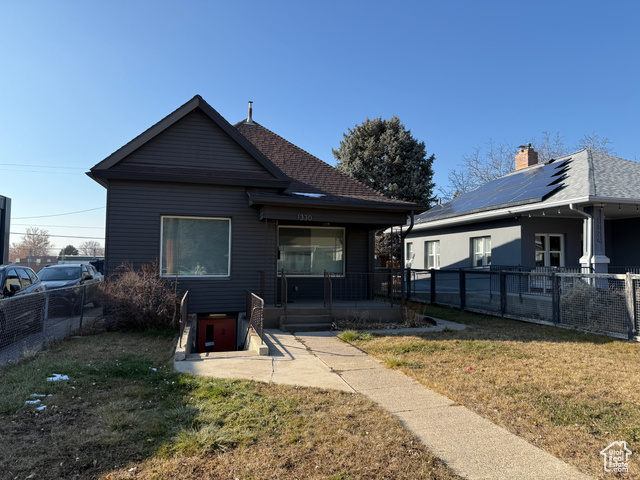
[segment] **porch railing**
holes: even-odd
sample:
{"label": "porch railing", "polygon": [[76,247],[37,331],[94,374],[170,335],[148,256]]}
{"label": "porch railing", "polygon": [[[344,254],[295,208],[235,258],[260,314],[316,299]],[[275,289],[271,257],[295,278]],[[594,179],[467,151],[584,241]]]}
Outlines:
{"label": "porch railing", "polygon": [[246,315],[248,319],[248,324],[247,337],[250,329],[253,329],[261,340],[261,344],[264,344],[264,300],[257,295],[247,290],[246,295]]}
{"label": "porch railing", "polygon": [[281,272],[281,302],[283,310],[284,318],[286,324],[287,318],[288,290],[288,283],[286,275],[284,269]]}
{"label": "porch railing", "polygon": [[325,271],[324,274],[324,307],[329,309],[330,314],[332,310],[332,292],[333,290],[331,277],[329,273]]}
{"label": "porch railing", "polygon": [[180,348],[182,348],[182,339],[185,327],[188,320],[188,299],[189,291],[186,291],[180,303],[179,316],[179,324],[180,328],[179,343]]}
{"label": "porch railing", "polygon": [[382,269],[375,272],[359,273],[348,273],[344,275],[325,273],[325,304],[332,306],[336,301],[354,303],[356,307],[358,302],[369,301],[387,302],[392,306],[400,303],[402,292],[401,269]]}

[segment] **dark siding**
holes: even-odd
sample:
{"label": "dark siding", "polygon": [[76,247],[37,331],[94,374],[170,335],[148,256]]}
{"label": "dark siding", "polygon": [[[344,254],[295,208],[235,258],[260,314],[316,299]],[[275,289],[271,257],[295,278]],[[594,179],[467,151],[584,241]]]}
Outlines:
{"label": "dark siding", "polygon": [[[264,269],[265,256],[270,257],[273,265],[275,247],[274,228],[266,230],[264,223],[259,221],[258,210],[249,207],[245,188],[223,187],[210,187],[202,185],[169,184],[116,181],[111,181],[109,190],[108,231],[106,268],[109,274],[121,263],[130,262],[135,266],[160,260],[160,224],[162,215],[228,217],[232,218],[231,277],[223,279],[179,279],[179,289],[190,291],[190,311],[195,312],[210,312],[243,311],[245,303],[245,290],[260,291],[260,278],[259,271]],[[273,298],[273,290],[265,296]],[[273,279],[269,286],[273,289]],[[269,280],[269,271],[265,277]]]}
{"label": "dark siding", "polygon": [[580,257],[582,256],[581,243],[583,219],[557,218],[546,218],[536,217],[530,218],[522,216],[522,265],[527,266],[535,266],[535,234],[564,234],[565,260],[565,266],[570,267],[580,266]]}
{"label": "dark siding", "polygon": [[610,266],[640,266],[640,250],[639,246],[640,232],[640,219],[635,218],[633,219],[613,220],[604,224],[610,227],[604,229],[611,232],[605,237],[607,254],[611,261]]}
{"label": "dark siding", "polygon": [[264,168],[200,110],[195,110],[132,153],[121,162],[121,166],[185,167],[218,170],[244,171],[254,173],[264,173],[266,178],[273,178]]}

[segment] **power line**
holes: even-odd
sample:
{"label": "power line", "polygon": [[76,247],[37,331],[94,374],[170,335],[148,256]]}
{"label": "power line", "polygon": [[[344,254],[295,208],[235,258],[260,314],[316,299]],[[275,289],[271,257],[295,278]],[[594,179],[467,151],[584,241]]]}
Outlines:
{"label": "power line", "polygon": [[[80,236],[58,235],[54,235],[48,234],[44,236],[51,237],[66,238],[85,239],[104,240],[104,237],[88,237]],[[19,235],[26,236],[31,234],[24,233],[10,232],[11,235]]]}
{"label": "power line", "polygon": [[45,215],[40,216],[20,217],[13,217],[14,220],[21,219],[42,218],[44,218],[62,216],[75,214],[98,210],[106,208],[106,207],[102,206],[104,207],[100,207],[84,210],[78,211],[59,214]]}
{"label": "power line", "polygon": [[58,169],[79,170],[84,170],[83,168],[79,167],[75,167],[53,166],[40,165],[28,164],[20,164],[4,163],[0,163],[1,166],[8,166],[25,167],[46,168]]}
{"label": "power line", "polygon": [[79,226],[57,225],[50,225],[34,224],[28,223],[30,224],[16,223],[12,222],[11,225],[16,226],[24,226],[39,227],[62,228],[67,228],[90,229],[100,229],[104,230],[105,228],[106,227],[90,226]]}

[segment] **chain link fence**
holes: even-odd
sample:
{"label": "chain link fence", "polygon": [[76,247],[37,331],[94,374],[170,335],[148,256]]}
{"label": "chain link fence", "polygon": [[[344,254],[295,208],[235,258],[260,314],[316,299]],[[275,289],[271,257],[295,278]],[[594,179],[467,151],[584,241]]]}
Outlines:
{"label": "chain link fence", "polygon": [[51,343],[55,340],[63,338],[79,330],[83,326],[94,322],[98,316],[102,314],[102,309],[98,307],[98,299],[94,294],[93,286],[80,286],[50,290],[43,292],[21,295],[0,300],[0,365],[17,361],[24,357],[46,348]]}
{"label": "chain link fence", "polygon": [[546,270],[517,271],[469,270],[409,270],[407,274],[407,289],[408,299],[425,303],[430,303],[538,323],[551,324],[640,341],[640,275],[630,274],[612,274],[558,273]]}

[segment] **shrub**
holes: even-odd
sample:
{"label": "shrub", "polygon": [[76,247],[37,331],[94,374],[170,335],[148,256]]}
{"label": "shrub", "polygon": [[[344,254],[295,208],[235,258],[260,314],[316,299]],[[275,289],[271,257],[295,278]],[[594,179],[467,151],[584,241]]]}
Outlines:
{"label": "shrub", "polygon": [[105,316],[105,325],[108,330],[137,330],[177,328],[179,321],[180,292],[176,291],[174,282],[159,277],[158,263],[154,262],[149,264],[144,264],[138,269],[127,263],[120,265],[113,274],[109,275],[101,287]]}

